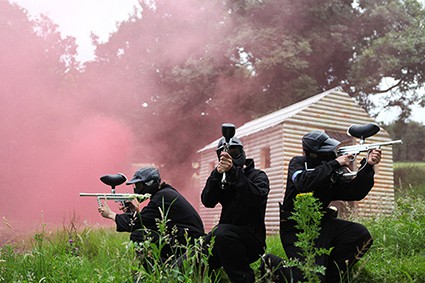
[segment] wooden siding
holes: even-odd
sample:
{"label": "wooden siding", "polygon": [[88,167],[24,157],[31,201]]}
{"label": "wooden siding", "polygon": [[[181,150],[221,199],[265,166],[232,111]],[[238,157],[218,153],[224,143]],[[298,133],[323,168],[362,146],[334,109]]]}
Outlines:
{"label": "wooden siding", "polygon": [[[279,233],[279,207],[278,203],[282,201],[286,184],[287,170],[289,162],[293,156],[302,155],[301,139],[303,135],[312,130],[319,129],[342,135],[346,135],[347,128],[353,124],[363,124],[375,122],[349,95],[340,91],[328,91],[325,95],[317,96],[319,99],[308,99],[313,102],[309,105],[302,105],[297,112],[292,105],[290,115],[286,115],[281,122],[270,127],[265,127],[250,134],[248,129],[244,124],[244,134],[241,138],[248,158],[253,158],[257,168],[265,171],[269,178],[271,191],[269,195],[266,213],[266,225],[268,234]],[[392,146],[382,147],[383,157],[376,174],[374,187],[365,199],[355,204],[355,212],[363,216],[375,215],[379,213],[389,213],[393,210],[394,202]],[[210,173],[211,169],[210,164],[217,161],[215,149],[210,146],[200,152],[200,193]],[[199,210],[207,232],[218,222],[221,210],[219,205],[213,209],[204,207],[201,203]],[[261,160],[261,149],[266,147],[270,148],[270,168],[260,168]],[[390,140],[388,135],[382,128],[379,133],[367,139],[366,143],[384,142]],[[274,123],[278,117],[272,115]],[[262,124],[267,124],[263,117]],[[255,120],[249,123],[255,124]],[[360,155],[358,161],[362,160]]]}

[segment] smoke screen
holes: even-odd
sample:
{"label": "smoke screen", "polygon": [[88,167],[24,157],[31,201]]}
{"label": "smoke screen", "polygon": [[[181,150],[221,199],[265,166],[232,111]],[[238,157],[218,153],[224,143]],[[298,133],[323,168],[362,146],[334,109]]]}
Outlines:
{"label": "smoke screen", "polygon": [[[166,156],[173,152],[182,163],[190,164],[193,160],[183,153],[173,150],[175,141],[187,147],[193,145],[193,134],[186,132],[184,123],[174,120],[173,112],[160,107],[168,91],[156,82],[157,72],[143,74],[118,70],[115,65],[98,68],[95,62],[81,73],[70,73],[62,56],[66,48],[77,48],[71,44],[66,47],[56,45],[61,39],[58,33],[53,29],[42,37],[35,35],[33,22],[29,22],[23,10],[0,0],[0,150],[0,214],[2,221],[0,228],[0,244],[9,241],[12,235],[32,232],[46,224],[48,229],[65,226],[76,216],[79,223],[90,225],[113,225],[112,221],[102,218],[97,211],[97,201],[95,197],[79,197],[79,193],[110,192],[110,188],[99,180],[101,175],[123,173],[130,179],[139,165],[132,166],[133,162],[153,164],[157,162],[156,156]],[[189,55],[202,52],[201,46],[212,36],[220,38],[220,31],[207,31],[210,21],[218,21],[211,6],[208,15],[195,7],[192,0],[169,4],[176,23],[184,23],[181,30],[174,35],[164,27],[147,28],[141,31],[144,46],[150,42],[157,45],[145,49],[146,55],[127,48],[121,57],[130,57],[131,61],[139,58],[148,65],[176,65],[185,61]],[[162,177],[186,196],[197,210],[200,192],[187,190],[194,184],[184,183],[178,178],[182,176],[189,180],[193,173],[176,166],[161,171]],[[134,132],[135,127],[144,129],[145,133],[154,132],[165,123],[176,123],[174,134],[150,141]],[[187,119],[200,120],[204,97],[189,106],[172,110],[185,113]],[[127,118],[136,112],[143,115],[143,111],[147,113],[143,125],[130,125]],[[219,138],[221,120],[218,124],[204,126],[212,137]],[[116,193],[132,193],[132,188],[123,184],[116,188]],[[98,54],[108,53],[110,46],[104,44]],[[157,34],[167,34],[165,42],[157,41]],[[58,28],[44,17],[42,24]],[[184,31],[186,27],[194,27],[196,32]],[[199,148],[195,147],[190,149],[195,156]],[[110,201],[111,208],[117,212],[117,207]],[[224,113],[223,119],[230,119],[229,113]],[[212,133],[212,126],[216,126],[216,133]],[[137,34],[128,33],[130,39]],[[226,88],[218,85],[217,90]],[[155,16],[151,10],[151,17]]]}

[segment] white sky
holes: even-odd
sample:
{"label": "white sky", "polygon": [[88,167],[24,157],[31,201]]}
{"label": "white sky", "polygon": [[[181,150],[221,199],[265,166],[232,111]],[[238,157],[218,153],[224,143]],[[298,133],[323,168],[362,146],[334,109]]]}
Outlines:
{"label": "white sky", "polygon": [[[117,22],[125,20],[132,14],[135,8],[140,12],[141,8],[138,0],[9,0],[10,2],[15,3],[27,9],[31,16],[36,16],[41,13],[46,15],[57,24],[63,36],[72,36],[76,38],[76,42],[79,46],[77,50],[79,54],[78,59],[84,61],[93,59],[93,47],[90,41],[90,32],[99,36],[100,41],[104,41],[108,40],[110,33],[115,32]],[[412,120],[425,124],[425,108],[417,106],[414,109]],[[381,111],[377,118],[378,121],[390,122],[396,118],[397,114],[395,111]],[[382,99],[377,97],[376,100]],[[425,3],[425,0],[420,1]]]}
{"label": "white sky", "polygon": [[10,3],[15,3],[28,10],[29,15],[37,17],[40,14],[44,14],[59,26],[62,36],[74,36],[78,45],[79,60],[84,61],[93,59],[93,47],[90,41],[90,34],[91,32],[99,36],[100,41],[105,41],[109,38],[109,34],[115,31],[117,22],[128,19],[129,15],[133,13],[135,6],[140,12],[141,8],[138,0],[9,0]]}
{"label": "white sky", "polygon": [[[371,112],[378,114],[376,118],[377,121],[382,121],[386,123],[389,123],[397,118],[401,109],[386,110],[380,109],[378,107]],[[419,122],[425,125],[425,111],[424,107],[420,107],[418,103],[415,103],[412,107],[412,114],[410,119],[414,121]],[[371,97],[372,101],[377,105],[385,105],[390,100],[389,96],[389,92],[381,94],[377,94]],[[381,89],[386,89],[397,83],[393,79],[389,78],[384,78],[381,83]],[[416,90],[420,93],[425,94],[425,88],[420,88],[422,89]]]}

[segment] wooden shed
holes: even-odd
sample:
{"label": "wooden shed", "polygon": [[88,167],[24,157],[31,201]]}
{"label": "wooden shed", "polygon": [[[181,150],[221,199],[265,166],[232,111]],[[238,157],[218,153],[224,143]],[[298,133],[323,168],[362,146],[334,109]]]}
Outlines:
{"label": "wooden shed", "polygon": [[[283,200],[288,164],[293,156],[302,155],[301,137],[311,130],[324,130],[332,137],[340,141],[344,145],[358,144],[359,141],[347,134],[348,127],[353,124],[376,123],[356,102],[353,98],[338,88],[334,88],[249,122],[241,126],[236,125],[236,135],[243,143],[247,157],[254,159],[256,167],[266,172],[270,181],[270,189],[266,214],[266,225],[268,234],[279,233],[279,203]],[[383,157],[376,174],[374,187],[365,199],[359,202],[341,203],[334,203],[343,212],[349,210],[364,216],[389,213],[393,210],[394,202],[394,189],[392,151],[392,146],[384,146],[383,151]],[[216,140],[198,151],[200,155],[199,187],[201,192],[208,177],[218,162],[215,151],[218,140],[222,137],[218,136]],[[205,208],[201,203],[199,211],[208,232],[218,222],[221,210],[220,204],[213,209]],[[386,142],[390,140],[388,133],[382,129],[379,133],[367,139],[366,143]],[[361,155],[357,161],[361,160]]]}

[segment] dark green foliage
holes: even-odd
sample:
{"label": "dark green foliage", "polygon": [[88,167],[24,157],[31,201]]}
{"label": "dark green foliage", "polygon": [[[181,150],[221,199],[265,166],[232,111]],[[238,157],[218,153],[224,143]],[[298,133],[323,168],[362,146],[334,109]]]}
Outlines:
{"label": "dark green foliage", "polygon": [[415,122],[411,122],[407,123],[401,120],[399,120],[385,127],[387,131],[393,139],[403,139],[403,144],[393,147],[393,155],[394,161],[408,161],[412,162],[416,161],[421,162],[425,161],[425,125]]}

